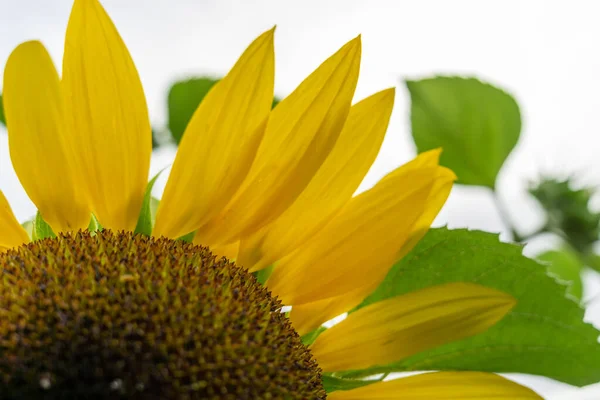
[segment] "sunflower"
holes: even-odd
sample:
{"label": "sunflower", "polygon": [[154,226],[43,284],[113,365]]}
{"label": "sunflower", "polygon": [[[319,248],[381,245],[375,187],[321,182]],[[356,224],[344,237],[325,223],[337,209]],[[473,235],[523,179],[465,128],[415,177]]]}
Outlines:
{"label": "sunflower", "polygon": [[[438,164],[439,150],[427,152],[383,177],[373,188],[354,196],[382,144],[394,101],[394,90],[389,88],[351,105],[360,69],[361,37],[349,41],[305,79],[298,88],[271,110],[274,82],[274,29],[267,31],[250,44],[228,74],[213,87],[194,114],[183,137],[160,202],[151,237],[134,232],[145,197],[151,151],[151,131],[142,85],[129,52],[98,0],[75,0],[67,30],[61,80],[44,46],[35,40],[18,45],[9,58],[4,72],[4,97],[11,161],[23,187],[55,235],[33,242],[14,216],[4,195],[0,195],[0,262],[3,272],[0,296],[0,398],[106,398],[181,399],[203,398],[320,399],[538,399],[534,392],[494,374],[474,372],[432,372],[389,381],[355,381],[353,390],[325,390],[323,381],[343,372],[392,362],[436,346],[482,332],[500,320],[516,304],[513,298],[496,290],[466,283],[444,284],[375,303],[349,314],[346,319],[325,330],[323,323],[354,308],[380,284],[392,264],[409,251],[424,234],[448,196],[455,175]],[[88,230],[91,218],[102,227],[96,231]],[[193,234],[193,244],[177,239]],[[257,271],[267,282],[263,286],[255,277]]]}

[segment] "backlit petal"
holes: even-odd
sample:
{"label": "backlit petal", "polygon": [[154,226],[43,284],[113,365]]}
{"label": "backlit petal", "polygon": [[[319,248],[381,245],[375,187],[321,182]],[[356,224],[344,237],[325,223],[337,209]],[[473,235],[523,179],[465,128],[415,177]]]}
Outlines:
{"label": "backlit petal", "polygon": [[350,310],[359,304],[366,296],[365,292],[373,292],[361,287],[341,295],[303,304],[293,306],[289,316],[291,322],[294,328],[300,335],[304,335],[318,328],[324,323]]}
{"label": "backlit petal", "polygon": [[62,84],[65,101],[65,119],[68,127],[66,141],[70,144],[94,214],[105,228],[133,230],[138,218],[147,181],[151,149],[151,132],[146,103],[139,76],[128,51],[111,20],[97,0],[75,0],[66,34]]}
{"label": "backlit petal", "polygon": [[29,242],[29,238],[24,228],[19,223],[14,215],[10,206],[3,193],[0,190],[0,252],[5,251],[11,248],[16,247]]}
{"label": "backlit petal", "polygon": [[248,173],[263,135],[273,99],[274,67],[273,28],[260,36],[249,46],[226,77],[217,83],[203,100],[191,119],[182,140],[158,210],[154,235],[176,238],[199,228],[223,209],[235,193]]}
{"label": "backlit petal", "polygon": [[[333,219],[298,250],[285,257],[279,262],[267,284],[286,304],[297,305],[337,296],[361,287],[371,287],[381,281],[398,256],[405,242],[409,239],[414,225],[427,208],[431,207],[427,200],[443,167],[435,166],[414,167],[424,155],[390,173],[371,189],[353,198]],[[319,276],[318,281],[313,278]]]}
{"label": "backlit petal", "polygon": [[358,103],[351,108],[347,121],[332,151],[306,188],[291,206],[271,224],[242,241],[239,263],[252,271],[264,268],[302,244],[316,232],[346,203],[351,199],[376,157],[386,132],[394,101],[394,89],[389,89],[380,92]]}
{"label": "backlit petal", "polygon": [[72,161],[65,149],[65,129],[62,99],[58,74],[49,55],[43,45],[37,41],[29,41],[18,46],[9,57],[6,65],[4,77],[4,107],[8,123],[9,148],[12,163],[23,187],[46,221],[56,232],[71,231],[87,227],[90,219],[90,212],[86,202],[85,193],[80,190],[81,183],[74,178]]}
{"label": "backlit petal", "polygon": [[348,115],[358,76],[361,50],[360,38],[356,38],[344,46],[301,83],[299,87],[279,104],[270,114],[264,137],[248,175],[231,202],[221,214],[197,232],[204,243],[211,244],[229,243],[254,232],[271,222],[290,206],[308,184],[334,146]]}
{"label": "backlit petal", "polygon": [[[295,306],[291,309],[290,318],[295,328],[301,335],[316,329],[325,322],[355,307],[376,288],[379,282],[371,282],[367,285],[363,285],[339,296]],[[455,176],[449,169],[439,169],[439,174],[427,200],[426,208],[412,228],[409,237],[403,245],[397,257],[397,261],[408,253],[425,234],[449,195]]]}
{"label": "backlit petal", "polygon": [[347,391],[336,391],[326,396],[330,400],[464,400],[468,399],[475,400],[543,400],[543,398],[530,389],[495,374],[479,372],[435,372],[415,375],[404,378],[378,383]]}
{"label": "backlit petal", "polygon": [[444,344],[483,332],[503,318],[516,304],[514,298],[497,290],[467,283],[450,283],[420,290],[372,304],[350,314],[346,319],[319,335],[311,347],[312,352],[324,372],[340,371],[366,368],[376,365],[384,365]]}
{"label": "backlit petal", "polygon": [[[209,248],[211,252],[218,257],[225,257],[231,261],[236,261],[238,254],[239,246],[239,242],[234,242],[234,243],[223,245],[218,245]],[[202,246],[202,243],[198,242],[195,239],[194,243]]]}

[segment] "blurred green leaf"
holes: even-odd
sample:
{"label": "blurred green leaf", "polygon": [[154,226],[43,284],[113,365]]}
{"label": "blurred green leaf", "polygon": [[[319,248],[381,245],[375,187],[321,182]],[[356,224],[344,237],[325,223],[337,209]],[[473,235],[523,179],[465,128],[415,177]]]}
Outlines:
{"label": "blurred green leaf", "polygon": [[154,185],[160,174],[165,170],[161,170],[149,181],[145,190],[142,206],[138,220],[134,232],[137,233],[146,235],[151,237],[153,226],[153,205],[152,190]]}
{"label": "blurred green leaf", "polygon": [[41,215],[42,214],[38,211],[35,218],[33,222],[32,237],[32,241],[34,241],[48,238],[52,238],[56,237],[52,229],[46,222]]}
{"label": "blurred green leaf", "polygon": [[583,288],[581,276],[581,271],[583,267],[583,262],[577,254],[568,249],[563,249],[559,250],[553,250],[545,252],[537,256],[536,258],[541,261],[547,263],[547,268],[548,272],[564,282],[568,285],[567,293],[573,296],[577,301],[581,301]]}
{"label": "blurred green leaf", "polygon": [[6,122],[3,108],[3,104],[2,95],[0,95],[0,123],[6,125]]}
{"label": "blurred green leaf", "polygon": [[538,183],[529,189],[530,194],[534,196],[546,211],[547,220],[543,231],[556,233],[563,237],[571,246],[584,255],[591,252],[594,244],[600,236],[600,214],[592,211],[590,207],[590,201],[595,191],[590,188],[573,189],[571,179],[559,180],[552,178],[542,178]]}
{"label": "blurred green leaf", "polygon": [[152,139],[152,148],[153,150],[159,147],[160,145],[160,143],[158,139],[156,130],[153,127],[151,131]]}
{"label": "blurred green leaf", "polygon": [[578,386],[594,383],[600,381],[600,345],[597,340],[599,333],[593,326],[583,322],[584,310],[570,297],[565,296],[566,287],[548,275],[545,267],[534,260],[523,256],[521,246],[500,242],[497,235],[479,231],[441,229],[431,229],[420,243],[405,257],[392,268],[378,289],[363,302],[360,307],[385,299],[435,285],[452,282],[471,282],[494,288],[510,294],[517,299],[518,304],[503,320],[482,334],[438,347],[415,355],[389,365],[377,366],[364,370],[345,373],[344,377],[358,377],[394,371],[475,370],[494,372],[516,372],[540,375]]}
{"label": "blurred green leaf", "polygon": [[169,90],[168,99],[168,127],[175,142],[179,143],[188,124],[193,114],[200,103],[214,84],[218,82],[218,79],[202,77],[200,78],[193,78],[183,81],[176,82]]}
{"label": "blurred green leaf", "polygon": [[494,188],[497,175],[506,159],[518,141],[521,128],[521,119],[518,105],[512,97],[503,91],[476,79],[455,77],[436,77],[417,81],[405,81],[411,97],[411,114],[412,134],[419,153],[442,146],[441,164],[453,170],[458,175],[458,183],[485,186]]}

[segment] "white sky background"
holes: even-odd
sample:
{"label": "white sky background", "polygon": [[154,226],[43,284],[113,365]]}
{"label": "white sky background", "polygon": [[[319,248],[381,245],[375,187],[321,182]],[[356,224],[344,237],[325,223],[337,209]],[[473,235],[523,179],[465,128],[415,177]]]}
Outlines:
{"label": "white sky background", "polygon": [[[408,95],[400,79],[426,77],[435,74],[455,74],[477,76],[512,93],[521,105],[524,127],[519,145],[501,172],[499,189],[521,231],[525,233],[535,229],[541,218],[538,207],[524,192],[528,181],[544,173],[563,176],[576,171],[585,183],[600,184],[599,132],[600,86],[600,26],[597,22],[600,3],[590,1],[480,1],[413,0],[409,1],[306,0],[302,1],[193,0],[103,0],[104,5],[120,31],[136,63],[145,89],[153,125],[159,128],[166,125],[166,93],[173,80],[191,75],[208,74],[222,75],[230,68],[246,46],[260,33],[276,24],[276,95],[285,96],[321,62],[351,38],[362,32],[363,56],[356,100],[390,86],[398,86],[394,112],[383,148],[363,187],[368,187],[384,174],[415,155],[409,129]],[[64,34],[72,2],[68,0],[0,0],[0,65],[4,65],[13,48],[24,40],[42,39],[59,67],[61,63]],[[485,189],[456,187],[436,223],[499,232],[505,229]],[[0,185],[21,221],[29,217],[36,211],[20,187],[9,160],[6,135],[0,134]],[[593,388],[578,390],[542,379],[524,377],[524,381],[551,399],[591,399],[600,396]],[[163,149],[153,160],[153,172],[171,163],[174,149]],[[593,303],[587,317],[600,323],[600,305]],[[588,283],[590,298],[598,289],[598,278],[591,276]],[[533,244],[529,253],[551,245],[546,238]]]}

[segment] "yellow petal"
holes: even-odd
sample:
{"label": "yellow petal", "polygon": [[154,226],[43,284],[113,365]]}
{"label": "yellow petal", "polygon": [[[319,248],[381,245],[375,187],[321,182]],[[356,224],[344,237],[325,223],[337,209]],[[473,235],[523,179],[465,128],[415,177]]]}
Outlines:
{"label": "yellow petal", "polygon": [[348,115],[358,76],[361,50],[360,37],[348,43],[319,67],[271,112],[264,137],[248,175],[231,202],[220,215],[198,231],[197,235],[207,244],[229,243],[256,231],[278,217],[303,191],[330,152],[336,142]]}
{"label": "yellow petal", "polygon": [[378,383],[347,391],[335,391],[327,396],[328,400],[462,400],[466,399],[479,400],[543,400],[543,398],[530,389],[495,374],[480,372],[435,372],[415,375],[404,378]]}
{"label": "yellow petal", "polygon": [[354,198],[323,228],[297,250],[285,257],[279,262],[267,284],[286,304],[297,305],[337,296],[360,287],[369,287],[381,281],[396,260],[403,245],[409,239],[412,228],[427,207],[431,207],[427,200],[442,167],[437,166],[414,167],[420,160],[420,155],[414,161],[403,166],[389,174],[371,189]]}
{"label": "yellow petal", "polygon": [[[302,335],[307,333],[317,328],[325,322],[357,306],[369,294],[378,287],[379,282],[372,282],[367,285],[363,285],[342,295],[296,306],[291,310],[290,317],[296,331]],[[408,253],[425,234],[447,198],[455,176],[450,170],[441,169],[427,200],[426,208],[413,227],[407,240],[397,256],[397,261]]]}
{"label": "yellow petal", "polygon": [[384,365],[444,344],[483,332],[503,318],[516,304],[515,298],[494,289],[467,283],[450,283],[420,290],[372,304],[351,314],[343,321],[322,333],[312,345],[311,350],[324,372],[340,371],[366,368],[376,365]]}
{"label": "yellow petal", "polygon": [[126,47],[109,17],[97,0],[75,0],[67,30],[63,63],[63,77],[62,86],[65,99],[65,117],[68,129],[66,139],[71,146],[93,213],[105,228],[131,230],[135,227],[140,210],[147,181],[151,149],[151,133],[145,97],[137,71]]}
{"label": "yellow petal", "polygon": [[23,187],[44,218],[56,232],[70,231],[87,227],[90,217],[90,212],[86,203],[85,193],[79,189],[81,183],[75,179],[70,159],[65,150],[63,102],[58,75],[50,57],[43,45],[36,40],[20,44],[11,54],[6,65],[4,77],[4,107],[8,123],[9,146],[12,163]]}
{"label": "yellow petal", "polygon": [[[211,252],[218,257],[225,257],[231,261],[236,261],[238,254],[239,246],[239,242],[233,242],[235,243],[224,245],[218,245],[209,248]],[[196,244],[202,245],[202,243],[193,242]]]}
{"label": "yellow petal", "polygon": [[29,238],[24,228],[19,223],[14,215],[10,206],[3,193],[0,190],[0,252],[16,247],[29,242]]}
{"label": "yellow petal", "polygon": [[388,89],[371,96],[355,105],[351,109],[346,123],[332,151],[306,188],[291,206],[275,221],[243,241],[241,245],[239,262],[251,271],[264,268],[299,246],[315,233],[346,203],[350,200],[374,161],[383,141],[394,103],[394,89]]}
{"label": "yellow petal", "polygon": [[202,102],[192,117],[183,137],[157,213],[154,235],[176,238],[196,230],[222,210],[233,196],[248,173],[263,135],[273,98],[274,74],[274,55],[273,40],[274,28],[260,36],[251,44],[225,78],[216,84]]}
{"label": "yellow petal", "polygon": [[399,259],[405,256],[421,239],[425,235],[447,199],[451,191],[453,184],[456,179],[456,175],[449,169],[444,168],[439,170],[435,183],[427,200],[428,206],[412,228],[409,238],[403,246],[398,258]]}
{"label": "yellow petal", "polygon": [[304,335],[318,328],[324,323],[350,310],[359,304],[366,296],[365,292],[368,293],[375,289],[367,290],[362,287],[351,291],[342,295],[328,298],[308,303],[293,306],[289,316],[291,322],[294,328],[299,335]]}

